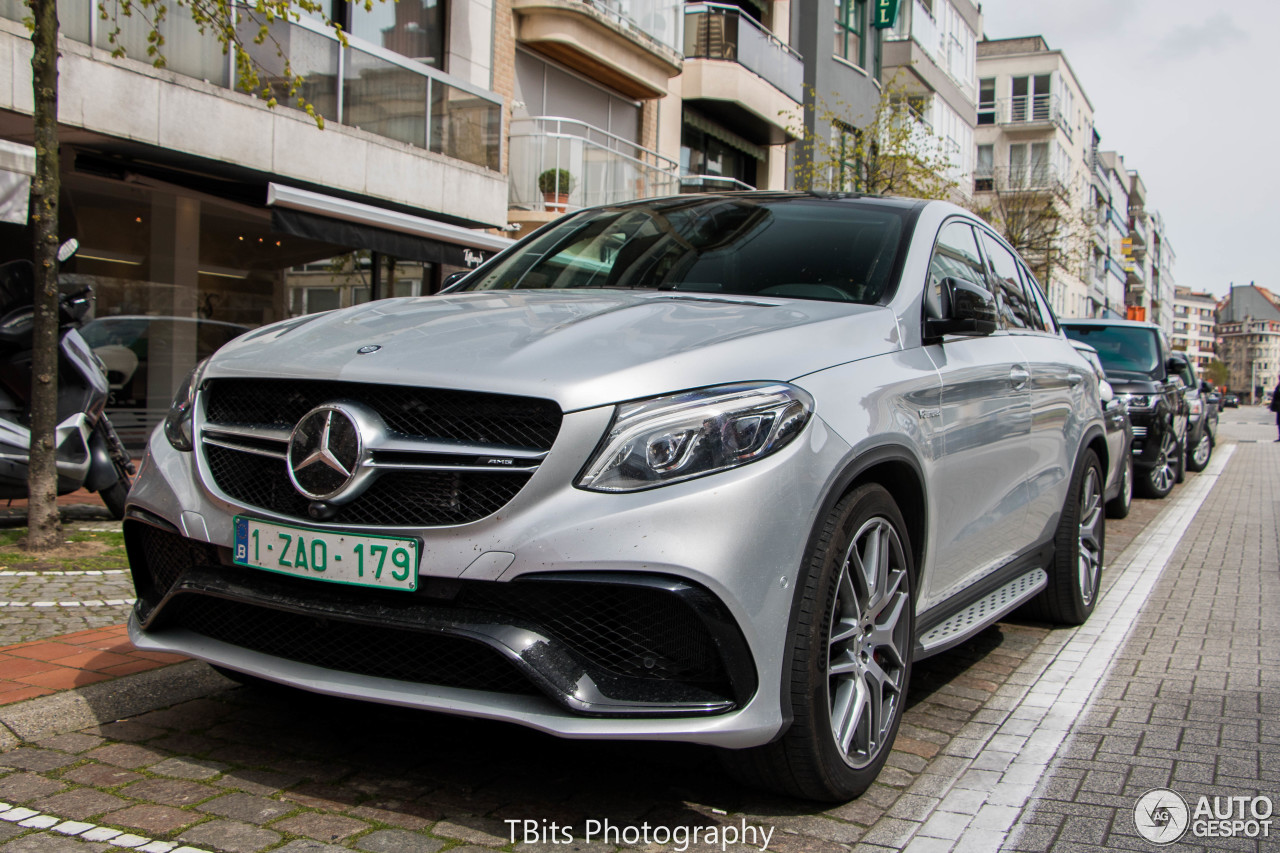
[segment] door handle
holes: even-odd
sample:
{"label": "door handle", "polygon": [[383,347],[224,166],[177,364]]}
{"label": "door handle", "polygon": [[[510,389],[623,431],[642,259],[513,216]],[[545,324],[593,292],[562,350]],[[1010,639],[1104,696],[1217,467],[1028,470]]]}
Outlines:
{"label": "door handle", "polygon": [[1073,387],[1078,386],[1083,380],[1083,376],[1080,374],[1072,372],[1067,375],[1068,384]]}
{"label": "door handle", "polygon": [[1021,366],[1016,365],[1011,369],[1009,378],[1013,388],[1019,390],[1024,387],[1030,378],[1029,372]]}

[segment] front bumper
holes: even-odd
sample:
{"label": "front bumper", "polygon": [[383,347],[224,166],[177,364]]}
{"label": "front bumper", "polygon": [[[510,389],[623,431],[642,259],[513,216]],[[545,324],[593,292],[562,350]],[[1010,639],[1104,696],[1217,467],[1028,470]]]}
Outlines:
{"label": "front bumper", "polygon": [[[608,413],[597,410],[567,415],[557,444],[527,486],[503,511],[471,524],[412,531],[424,542],[419,595],[354,589],[275,575],[229,564],[234,514],[271,515],[227,504],[204,489],[192,467],[193,455],[175,452],[161,436],[153,436],[148,464],[130,501],[129,542],[140,597],[129,631],[139,648],[175,652],[317,692],[514,722],[568,737],[679,740],[733,747],[765,744],[782,729],[781,674],[790,608],[805,545],[830,478],[849,451],[816,417],[802,437],[779,453],[743,468],[645,492],[606,496],[569,487],[607,422]],[[150,571],[143,531],[177,538],[178,569],[159,582]],[[573,608],[529,604],[552,589],[574,590],[578,635],[551,617]],[[631,638],[610,648],[586,649],[584,635],[603,641]],[[367,645],[354,658],[339,651],[357,639]],[[404,529],[364,530],[405,535]]]}

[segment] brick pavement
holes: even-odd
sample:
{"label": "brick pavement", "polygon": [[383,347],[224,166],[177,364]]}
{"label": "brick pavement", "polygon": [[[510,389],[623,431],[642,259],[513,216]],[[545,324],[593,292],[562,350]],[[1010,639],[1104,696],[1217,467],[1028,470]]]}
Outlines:
{"label": "brick pavement", "polygon": [[[1267,796],[1280,801],[1280,583],[1276,560],[1280,550],[1280,449],[1269,443],[1239,443],[1234,460],[1188,531],[1089,713],[1082,719],[1006,849],[1024,851],[1060,849],[1148,851],[1155,848],[1137,834],[1132,810],[1137,798],[1149,789],[1168,786],[1193,804],[1198,796]],[[1280,849],[1280,837],[1266,842],[1188,837],[1172,849]]]}

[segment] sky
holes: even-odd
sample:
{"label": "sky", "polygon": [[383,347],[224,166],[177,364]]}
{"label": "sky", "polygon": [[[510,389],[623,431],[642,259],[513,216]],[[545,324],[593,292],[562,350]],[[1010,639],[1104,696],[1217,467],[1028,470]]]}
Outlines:
{"label": "sky", "polygon": [[1178,285],[1225,295],[1229,284],[1256,283],[1280,293],[1280,265],[1273,259],[1280,244],[1280,108],[1271,87],[1280,54],[1280,0],[1063,0],[982,0],[983,24],[988,39],[1043,35],[1052,49],[1062,49],[1092,104],[1102,149],[1120,152],[1128,169],[1139,171],[1147,189],[1147,208],[1161,211],[1175,256],[1174,279]]}

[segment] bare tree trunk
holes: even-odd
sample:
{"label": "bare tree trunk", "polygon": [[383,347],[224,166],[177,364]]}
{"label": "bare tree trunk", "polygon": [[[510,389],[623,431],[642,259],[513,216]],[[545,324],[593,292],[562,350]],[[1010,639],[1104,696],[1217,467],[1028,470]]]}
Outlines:
{"label": "bare tree trunk", "polygon": [[57,52],[58,21],[55,0],[30,0],[34,21],[32,57],[36,162],[36,174],[32,184],[30,209],[34,235],[35,276],[28,523],[27,548],[41,551],[55,546],[59,539],[59,516],[56,502],[55,431],[57,420],[58,310],[57,258],[58,240],[58,204],[60,184],[57,114],[58,87]]}

